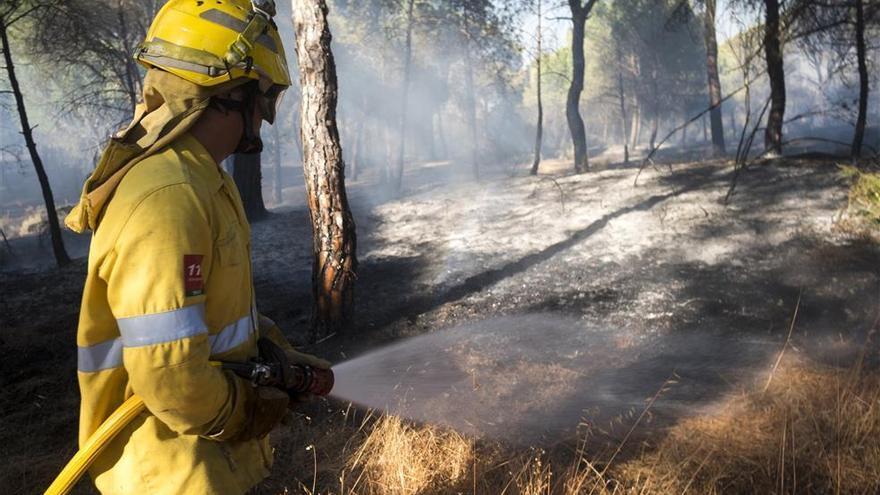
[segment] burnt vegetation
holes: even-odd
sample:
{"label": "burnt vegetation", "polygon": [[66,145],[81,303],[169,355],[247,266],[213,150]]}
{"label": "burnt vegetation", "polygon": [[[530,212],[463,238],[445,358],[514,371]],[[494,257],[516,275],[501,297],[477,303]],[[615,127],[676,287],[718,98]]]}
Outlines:
{"label": "burnt vegetation", "polygon": [[[555,494],[690,493],[875,493],[880,491],[880,360],[876,334],[880,320],[880,94],[877,90],[880,47],[880,3],[876,0],[278,0],[278,23],[293,79],[273,128],[262,127],[263,155],[232,157],[223,165],[234,178],[251,224],[255,284],[260,311],[275,319],[295,344],[356,370],[375,392],[422,402],[385,406],[366,396],[328,398],[302,407],[294,423],[273,433],[276,467],[257,493],[422,494],[463,493]],[[0,483],[11,493],[40,493],[75,450],[77,408],[75,335],[89,239],[69,232],[62,223],[108,136],[126,124],[141,96],[143,71],[131,57],[163,1],[95,0],[0,0],[0,347],[6,356],[0,365]],[[419,348],[404,370],[439,362],[456,381],[454,391],[404,394],[397,368],[368,363],[377,351],[409,343]]]}

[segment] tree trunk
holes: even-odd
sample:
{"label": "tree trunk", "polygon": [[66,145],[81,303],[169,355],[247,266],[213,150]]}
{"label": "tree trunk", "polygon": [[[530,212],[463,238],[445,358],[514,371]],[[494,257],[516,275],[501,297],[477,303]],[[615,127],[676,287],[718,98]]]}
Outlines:
{"label": "tree trunk", "polygon": [[654,149],[657,136],[659,129],[659,113],[655,112],[652,116],[651,121],[651,131],[649,139],[649,151]]}
{"label": "tree trunk", "polygon": [[704,143],[708,142],[709,140],[709,123],[708,125],[707,121],[709,118],[708,114],[704,114],[703,118],[701,119],[702,123],[703,133],[703,139]]}
{"label": "tree trunk", "polygon": [[623,139],[624,153],[624,163],[629,164],[629,137],[628,130],[624,88],[622,71],[618,70],[618,96],[621,120],[621,130]]}
{"label": "tree trunk", "polygon": [[427,138],[429,147],[429,155],[430,161],[437,161],[438,157],[436,143],[434,127],[435,124],[436,112],[432,111],[430,118],[430,126],[428,130]]}
{"label": "tree trunk", "polygon": [[398,137],[399,141],[398,153],[394,179],[394,184],[395,191],[399,192],[401,188],[404,165],[407,128],[408,96],[409,91],[411,71],[412,39],[414,0],[407,0],[407,18],[406,33],[404,51],[404,69],[402,85],[401,106],[400,124]]}
{"label": "tree trunk", "polygon": [[448,159],[449,155],[444,132],[443,125],[443,117],[442,112],[438,112],[436,119],[436,135],[439,141],[441,153],[440,156],[444,159]]}
{"label": "tree trunk", "polygon": [[[574,165],[575,173],[584,173],[589,167],[587,149],[585,125],[579,111],[579,103],[584,84],[585,59],[584,52],[585,25],[589,12],[588,8],[581,5],[581,0],[569,0],[573,26],[572,39],[572,61],[573,71],[571,83],[567,94],[566,111],[566,117],[574,150]],[[592,6],[592,0],[589,5]]]}
{"label": "tree trunk", "polygon": [[682,130],[681,142],[681,146],[684,150],[687,146],[687,135],[688,127],[690,127],[686,125]]}
{"label": "tree trunk", "polygon": [[465,111],[468,123],[471,167],[474,179],[479,181],[479,171],[478,160],[476,102],[471,55],[469,29],[467,19],[467,13],[465,10],[465,27],[468,32],[466,43],[464,58],[465,70]]}
{"label": "tree trunk", "polygon": [[314,301],[312,313],[311,340],[315,341],[332,334],[347,329],[352,319],[354,300],[354,282],[357,268],[355,224],[348,204],[344,179],[344,165],[336,120],[337,80],[334,58],[331,49],[331,35],[327,20],[328,8],[325,0],[293,0],[293,17],[301,90],[301,134],[304,157],[303,163],[307,197],[313,229],[313,259],[312,286]]}
{"label": "tree trunk", "polygon": [[864,4],[863,0],[855,0],[856,16],[855,32],[859,79],[859,90],[858,113],[851,150],[851,154],[853,158],[861,158],[863,140],[866,126],[867,108],[869,93],[869,84],[866,60],[865,22],[864,13]]}
{"label": "tree trunk", "polygon": [[786,100],[786,93],[783,62],[783,57],[780,34],[779,0],[764,0],[765,6],[765,22],[764,47],[771,92],[771,103],[765,133],[765,150],[776,155],[782,155],[782,130]]}
{"label": "tree trunk", "polygon": [[637,99],[633,102],[635,103],[634,113],[632,118],[630,138],[631,138],[631,143],[630,147],[632,150],[636,150],[639,140],[641,132],[641,106]]}
{"label": "tree trunk", "polygon": [[277,121],[273,126],[274,150],[273,156],[274,160],[273,169],[274,173],[273,182],[273,199],[276,205],[280,205],[283,201],[282,192],[282,170],[281,147],[280,122]]}
{"label": "tree trunk", "polygon": [[16,75],[5,20],[0,17],[0,40],[2,44],[5,65],[11,89],[13,93],[25,142],[39,181],[47,215],[47,219],[53,248],[53,253],[57,264],[60,268],[70,263],[70,259],[64,246],[53,195],[49,181],[35,142],[33,138],[32,128],[29,123],[24,100]]}
{"label": "tree trunk", "polygon": [[351,155],[351,174],[353,180],[357,180],[359,165],[362,160],[363,152],[363,145],[364,123],[367,117],[365,117],[358,120],[356,127],[354,144]]}
{"label": "tree trunk", "polygon": [[716,11],[716,0],[706,0],[705,8],[704,27],[707,68],[709,102],[712,109],[710,113],[713,151],[716,156],[724,155],[725,151],[725,144],[722,115],[721,102],[722,97],[720,79],[718,71],[718,51],[715,27]]}
{"label": "tree trunk", "polygon": [[533,162],[530,173],[532,176],[537,175],[541,159],[541,150],[543,130],[543,115],[542,92],[542,69],[541,65],[542,51],[542,5],[541,0],[537,1],[537,18],[538,22],[537,29],[536,83],[537,109],[538,110],[537,117],[536,131]]}
{"label": "tree trunk", "polygon": [[261,154],[234,154],[231,159],[232,175],[238,189],[247,218],[251,222],[258,221],[266,217],[268,213],[265,207],[262,194]]}
{"label": "tree trunk", "polygon": [[728,111],[729,119],[729,131],[735,139],[737,127],[736,114],[736,109],[735,104],[729,106],[729,113]]}
{"label": "tree trunk", "polygon": [[[651,132],[649,140],[649,152],[654,149],[657,136],[659,129],[660,107],[660,101],[658,83],[658,77],[657,70],[653,68],[652,75],[653,109],[653,113],[651,117]],[[655,60],[655,68],[657,64]]]}

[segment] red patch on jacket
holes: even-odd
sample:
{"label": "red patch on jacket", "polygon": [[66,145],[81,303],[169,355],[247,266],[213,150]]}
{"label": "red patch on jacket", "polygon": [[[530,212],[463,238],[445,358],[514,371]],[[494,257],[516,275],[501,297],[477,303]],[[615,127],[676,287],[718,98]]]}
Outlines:
{"label": "red patch on jacket", "polygon": [[186,297],[202,295],[204,292],[204,281],[202,273],[202,263],[203,255],[198,255],[186,254],[183,261],[185,293]]}

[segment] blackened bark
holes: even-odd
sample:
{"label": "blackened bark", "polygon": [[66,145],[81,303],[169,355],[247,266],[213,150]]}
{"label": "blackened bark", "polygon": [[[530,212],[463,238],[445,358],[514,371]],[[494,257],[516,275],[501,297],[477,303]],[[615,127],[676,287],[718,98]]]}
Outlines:
{"label": "blackened bark", "polygon": [[406,143],[407,125],[408,100],[411,72],[412,46],[412,35],[414,18],[413,14],[414,6],[414,0],[408,0],[407,5],[407,18],[406,33],[404,51],[404,68],[402,88],[401,111],[399,133],[399,144],[397,161],[394,179],[394,185],[395,191],[399,192],[401,188],[404,165]]}
{"label": "blackened bark", "polygon": [[537,16],[538,20],[537,31],[537,40],[536,73],[537,107],[538,112],[537,118],[533,163],[530,171],[531,175],[537,175],[541,159],[541,153],[543,129],[542,79],[542,69],[541,65],[542,51],[542,5],[541,0],[537,1]]}
{"label": "blackened bark", "polygon": [[651,119],[651,132],[649,140],[649,150],[654,150],[657,136],[659,129],[660,107],[660,101],[658,83],[658,75],[656,69],[652,70],[653,113]]}
{"label": "blackened bark", "polygon": [[725,144],[722,115],[721,102],[722,97],[720,79],[718,71],[718,52],[715,25],[716,19],[716,0],[706,0],[705,4],[704,29],[708,86],[709,102],[712,109],[710,113],[713,150],[716,156],[724,155],[725,151]]}
{"label": "blackened bark", "polygon": [[265,218],[268,213],[265,207],[262,192],[261,154],[234,154],[231,161],[232,169],[232,175],[238,189],[247,218],[251,222],[255,222]]}
{"label": "blackened bark", "polygon": [[355,225],[347,199],[344,177],[344,165],[336,120],[337,80],[334,58],[331,49],[331,35],[327,20],[328,8],[325,0],[292,0],[296,47],[301,89],[301,131],[305,185],[313,230],[313,260],[312,287],[314,299],[310,336],[312,341],[346,330],[352,321],[354,297],[354,284],[357,269]]}
{"label": "blackened bark", "polygon": [[621,127],[624,149],[624,163],[629,164],[629,137],[628,130],[624,88],[622,71],[618,70],[618,95],[621,120]]}
{"label": "blackened bark", "polygon": [[641,131],[641,105],[636,97],[634,100],[634,111],[631,124],[631,130],[630,134],[631,144],[630,146],[631,150],[636,150],[640,139]]}
{"label": "blackened bark", "polygon": [[764,44],[768,76],[770,81],[771,97],[771,103],[765,133],[765,150],[778,155],[782,154],[782,130],[786,101],[786,92],[784,74],[782,46],[781,47],[779,0],[764,0],[765,6],[765,21]]}
{"label": "blackened bark", "polygon": [[859,90],[858,113],[851,150],[851,154],[853,158],[859,158],[861,155],[864,136],[866,126],[867,108],[869,93],[869,84],[866,57],[865,25],[864,4],[863,0],[855,0],[856,14],[856,23],[855,28],[858,70],[859,76]]}
{"label": "blackened bark", "polygon": [[572,140],[574,151],[574,165],[575,173],[585,172],[589,167],[587,149],[585,126],[579,111],[579,103],[584,84],[585,61],[584,52],[585,24],[589,13],[595,0],[589,0],[587,7],[582,5],[580,0],[569,0],[573,26],[572,37],[572,62],[573,70],[571,83],[567,94],[566,111],[566,117]]}
{"label": "blackened bark", "polygon": [[39,181],[47,215],[47,219],[52,243],[54,257],[58,266],[62,267],[70,263],[70,259],[65,249],[55,206],[54,198],[46,172],[33,137],[32,127],[30,126],[25,104],[16,74],[11,51],[11,47],[8,38],[7,26],[4,19],[0,18],[0,36],[6,69],[11,89],[13,93],[25,142]]}

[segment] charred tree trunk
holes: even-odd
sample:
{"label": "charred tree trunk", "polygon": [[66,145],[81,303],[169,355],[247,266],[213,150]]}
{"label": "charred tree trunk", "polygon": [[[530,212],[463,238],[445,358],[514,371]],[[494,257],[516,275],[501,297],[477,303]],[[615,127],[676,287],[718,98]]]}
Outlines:
{"label": "charred tree trunk", "polygon": [[537,40],[536,73],[537,118],[535,142],[533,163],[530,172],[532,176],[537,175],[541,159],[541,153],[543,130],[543,115],[542,92],[542,69],[541,65],[542,51],[542,1],[538,0],[537,5],[537,17],[538,21],[537,30]]}
{"label": "charred tree trunk", "polygon": [[649,150],[654,149],[657,136],[659,129],[659,113],[655,112],[651,118],[651,131],[649,139]]}
{"label": "charred tree trunk", "polygon": [[624,88],[622,71],[618,71],[618,96],[621,120],[621,130],[623,139],[624,151],[624,163],[629,164],[629,137],[628,130]]}
{"label": "charred tree trunk", "polygon": [[865,20],[863,0],[855,0],[856,16],[855,32],[856,38],[856,45],[859,80],[859,90],[858,113],[851,150],[851,154],[853,158],[859,158],[861,155],[864,136],[866,126],[867,108],[869,93],[869,78],[866,61]]}
{"label": "charred tree trunk", "polygon": [[649,140],[649,150],[654,150],[657,136],[659,129],[660,107],[660,101],[658,83],[658,75],[655,68],[652,72],[653,112],[651,119],[651,132]]}
{"label": "charred tree trunk", "polygon": [[786,101],[786,93],[783,62],[783,56],[780,35],[780,15],[779,0],[764,0],[765,6],[765,20],[764,47],[771,92],[771,103],[765,133],[765,150],[780,156],[782,152],[782,130]]}
{"label": "charred tree trunk", "polygon": [[705,7],[704,28],[709,101],[711,108],[710,114],[713,151],[716,156],[724,155],[725,151],[725,144],[721,104],[722,97],[720,79],[718,71],[718,51],[715,27],[716,13],[716,0],[706,0]]}
{"label": "charred tree trunk", "polygon": [[398,153],[393,186],[398,193],[401,189],[405,155],[407,126],[408,98],[411,74],[412,42],[414,0],[407,0],[407,21],[404,51],[404,69],[402,85],[401,111],[399,133],[398,137],[399,141]]}
{"label": "charred tree trunk", "polygon": [[573,25],[572,40],[572,61],[573,71],[571,83],[567,94],[566,111],[566,117],[574,150],[574,165],[575,173],[581,173],[587,171],[589,167],[585,125],[579,111],[580,97],[584,87],[585,65],[584,49],[585,23],[596,0],[588,0],[587,5],[582,5],[580,0],[568,0]]}
{"label": "charred tree trunk", "polygon": [[634,104],[634,111],[632,119],[630,136],[631,140],[631,144],[630,146],[631,150],[636,150],[637,148],[641,132],[641,106],[636,98]]}
{"label": "charred tree trunk", "polygon": [[233,171],[232,175],[238,189],[247,218],[251,223],[265,218],[268,213],[264,204],[262,190],[261,154],[233,154],[231,162]]}
{"label": "charred tree trunk", "polygon": [[0,18],[0,37],[6,69],[11,89],[14,96],[22,130],[22,134],[40,184],[45,206],[55,260],[59,267],[64,266],[71,262],[64,246],[53,195],[46,172],[33,137],[33,129],[30,125],[22,92],[15,71],[8,35],[8,27],[4,18]]}
{"label": "charred tree trunk", "polygon": [[311,341],[315,341],[336,332],[343,331],[351,324],[354,302],[353,291],[357,268],[355,224],[348,204],[344,179],[344,165],[336,120],[337,93],[337,79],[334,59],[331,49],[331,35],[327,20],[328,8],[325,0],[293,0],[293,17],[301,90],[301,132],[303,151],[304,176],[313,231],[313,259],[312,286],[314,301],[312,313]]}

